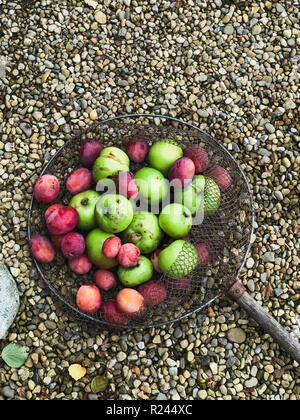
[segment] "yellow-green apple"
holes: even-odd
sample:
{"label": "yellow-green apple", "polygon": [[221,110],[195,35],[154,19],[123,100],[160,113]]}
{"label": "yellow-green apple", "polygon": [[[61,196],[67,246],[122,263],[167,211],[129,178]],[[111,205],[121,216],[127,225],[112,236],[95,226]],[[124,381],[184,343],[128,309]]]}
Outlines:
{"label": "yellow-green apple", "polygon": [[151,147],[149,151],[148,157],[150,165],[161,172],[166,176],[168,176],[169,169],[175,161],[183,156],[183,152],[182,148],[178,145],[171,139],[162,139],[162,140],[155,142]]}
{"label": "yellow-green apple", "polygon": [[160,252],[159,257],[159,266],[163,273],[169,277],[179,279],[184,278],[190,274],[198,265],[198,254],[196,249],[194,245],[186,241],[182,240],[176,240]]}
{"label": "yellow-green apple", "polygon": [[125,231],[121,235],[123,242],[129,242],[135,244],[140,250],[144,254],[148,254],[152,252],[157,249],[164,236],[163,232],[159,225],[157,216],[150,212],[145,212],[141,211],[134,214],[132,221]]}
{"label": "yellow-green apple", "polygon": [[102,150],[99,156],[96,160],[93,166],[93,170],[92,170],[94,181],[97,182],[102,179],[106,178],[110,178],[115,179],[117,175],[120,171],[130,171],[130,162],[128,157],[126,153],[122,149],[112,146],[111,147],[107,147]]}
{"label": "yellow-green apple", "polygon": [[95,216],[95,208],[96,204],[100,197],[100,194],[95,191],[91,190],[86,191],[82,192],[73,196],[69,204],[70,207],[74,208],[77,212],[79,216],[77,227],[82,230],[87,231],[97,227]]}
{"label": "yellow-green apple", "polygon": [[161,212],[159,216],[159,224],[162,230],[168,235],[173,238],[182,238],[188,234],[192,226],[192,215],[189,209],[181,204],[177,203],[171,203],[164,207]]}
{"label": "yellow-green apple", "polygon": [[87,254],[90,260],[96,267],[104,269],[109,269],[114,267],[119,264],[115,258],[107,258],[103,253],[102,249],[104,241],[108,238],[115,235],[105,232],[100,229],[96,228],[89,232],[86,238],[86,244]]}
{"label": "yellow-green apple", "polygon": [[101,229],[106,232],[111,233],[116,233],[121,232],[127,228],[131,222],[133,218],[133,208],[131,202],[126,198],[122,195],[118,194],[105,194],[100,197],[97,203],[95,209],[95,216],[96,222]]}

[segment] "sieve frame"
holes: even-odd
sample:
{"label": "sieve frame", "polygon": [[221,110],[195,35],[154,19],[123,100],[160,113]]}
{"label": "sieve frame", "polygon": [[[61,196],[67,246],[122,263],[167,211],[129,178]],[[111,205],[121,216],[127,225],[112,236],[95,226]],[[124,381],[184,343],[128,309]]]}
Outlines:
{"label": "sieve frame", "polygon": [[[64,145],[58,149],[45,165],[39,175],[40,176],[44,175],[48,168],[70,143],[74,142],[79,139],[82,135],[89,132],[95,127],[123,119],[134,118],[154,119],[155,118],[163,119],[177,123],[197,131],[203,135],[207,135],[213,139],[218,147],[222,149],[235,164],[243,179],[249,196],[250,204],[250,211],[251,221],[249,239],[248,245],[240,266],[235,275],[230,281],[236,281],[239,277],[248,257],[250,250],[253,237],[255,217],[254,201],[249,182],[239,163],[231,154],[222,143],[218,142],[215,137],[204,131],[198,127],[192,124],[171,116],[156,114],[141,114],[133,113],[129,114],[120,115],[99,121],[92,124],[85,129],[81,130],[76,134],[66,141]],[[223,289],[212,298],[202,304],[198,307],[175,318],[167,321],[153,323],[146,325],[121,325],[108,322],[101,319],[97,319],[87,314],[82,312],[77,308],[73,306],[66,300],[62,297],[46,278],[38,261],[32,256],[36,268],[40,276],[53,296],[61,303],[69,309],[67,310],[77,316],[76,318],[81,319],[103,328],[115,327],[121,330],[144,329],[159,327],[175,323],[203,310],[215,302],[225,294]],[[28,240],[32,238],[31,219],[34,202],[34,197],[32,193],[27,220],[27,230]],[[228,287],[232,284],[231,282]]]}

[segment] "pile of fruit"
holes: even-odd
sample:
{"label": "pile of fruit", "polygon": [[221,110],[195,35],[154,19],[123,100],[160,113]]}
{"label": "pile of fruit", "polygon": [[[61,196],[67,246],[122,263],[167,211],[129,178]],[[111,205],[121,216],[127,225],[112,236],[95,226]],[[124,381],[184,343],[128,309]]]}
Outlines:
{"label": "pile of fruit", "polygon": [[[49,236],[35,234],[30,238],[29,247],[34,258],[41,263],[51,263],[57,251],[65,258],[70,270],[79,275],[91,275],[91,281],[79,287],[76,297],[76,304],[80,311],[89,314],[96,314],[109,323],[124,324],[145,314],[146,308],[163,302],[172,290],[182,294],[190,287],[190,274],[198,267],[204,267],[213,260],[213,250],[209,243],[200,243],[193,245],[189,239],[189,233],[192,228],[194,219],[201,211],[204,218],[214,215],[220,206],[222,192],[231,186],[231,177],[224,167],[210,165],[208,153],[198,145],[192,145],[184,149],[170,139],[162,139],[151,145],[142,137],[134,136],[128,143],[125,151],[117,147],[105,147],[96,139],[86,140],[82,145],[79,157],[81,167],[73,172],[64,180],[67,191],[72,197],[67,206],[57,202],[61,184],[55,175],[45,174],[39,178],[34,187],[34,197],[37,201],[48,205],[44,215]],[[133,174],[130,169],[131,165],[140,168]],[[114,190],[106,190],[109,182],[113,184]],[[152,211],[153,206],[159,208],[158,214]],[[104,298],[109,290],[110,298]]]}

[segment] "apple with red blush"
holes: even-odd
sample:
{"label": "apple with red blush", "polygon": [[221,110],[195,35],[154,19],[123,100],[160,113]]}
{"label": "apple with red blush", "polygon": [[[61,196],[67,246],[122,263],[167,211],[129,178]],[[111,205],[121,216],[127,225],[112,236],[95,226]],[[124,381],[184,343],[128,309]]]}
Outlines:
{"label": "apple with red blush", "polygon": [[209,162],[209,158],[207,152],[201,146],[197,145],[191,145],[184,150],[184,156],[191,159],[193,162],[195,166],[195,174],[199,174],[205,171],[208,166]]}
{"label": "apple with red blush", "polygon": [[85,249],[85,241],[84,236],[77,232],[71,232],[66,234],[63,238],[61,242],[61,251],[65,258],[70,259],[81,256],[84,253]]}
{"label": "apple with red blush", "polygon": [[117,307],[119,311],[128,315],[135,318],[141,316],[145,313],[146,305],[145,300],[141,293],[134,289],[130,288],[122,288],[118,293],[116,297],[116,301]]}
{"label": "apple with red blush", "polygon": [[128,144],[127,147],[127,154],[132,161],[136,163],[141,163],[145,160],[147,155],[149,151],[149,146],[147,142],[142,136],[139,136],[135,135]]}
{"label": "apple with red blush", "polygon": [[125,268],[133,267],[137,266],[138,263],[140,258],[140,251],[138,247],[131,243],[127,243],[122,245],[119,252],[117,256],[117,260],[120,265],[121,266]]}
{"label": "apple with red blush", "polygon": [[73,208],[69,206],[64,206],[61,208],[57,208],[53,211],[51,213],[47,218],[46,223],[48,229],[51,234],[56,235],[60,235],[65,234],[73,230],[76,226],[78,222],[79,217],[77,211]]}
{"label": "apple with red blush", "polygon": [[86,274],[92,269],[92,264],[86,254],[83,254],[78,257],[74,257],[74,258],[68,260],[68,264],[70,269],[77,274],[81,275]]}
{"label": "apple with red blush", "polygon": [[98,269],[94,274],[94,280],[98,287],[104,291],[108,291],[116,287],[117,283],[115,276],[111,271],[103,269]]}
{"label": "apple with red blush", "polygon": [[105,257],[108,258],[116,258],[119,253],[120,250],[122,245],[121,242],[120,238],[116,236],[114,236],[107,238],[104,242],[102,247],[102,251]]}
{"label": "apple with red blush", "polygon": [[167,295],[167,290],[165,284],[155,279],[152,279],[147,282],[142,284],[138,286],[138,292],[144,297],[146,305],[151,306],[156,305],[163,302],[165,299]]}
{"label": "apple with red blush", "polygon": [[29,242],[29,247],[30,251],[36,260],[42,263],[48,263],[52,262],[55,256],[55,250],[53,245],[49,239],[45,236],[37,234],[32,236]]}
{"label": "apple with red blush", "polygon": [[208,170],[206,174],[209,178],[213,179],[214,181],[222,191],[224,191],[230,187],[232,181],[230,175],[226,169],[218,165],[215,165]]}
{"label": "apple with red blush", "polygon": [[136,185],[134,176],[132,172],[126,171],[127,172],[122,171],[120,172],[119,172],[116,178],[116,186],[117,192],[125,197],[130,200],[136,198],[139,192],[137,185]]}
{"label": "apple with red blush", "polygon": [[81,311],[85,313],[90,314],[96,313],[99,309],[101,305],[102,300],[100,291],[97,286],[96,286],[92,284],[85,284],[87,285],[82,285],[78,290],[76,296],[76,302],[77,306]]}
{"label": "apple with red blush", "polygon": [[59,193],[60,189],[60,185],[59,181],[56,176],[49,174],[45,174],[39,178],[35,184],[33,193],[35,198],[38,202],[45,203],[50,203],[56,199]]}
{"label": "apple with red blush", "polygon": [[80,161],[84,167],[88,168],[92,168],[93,165],[96,160],[99,156],[103,148],[103,146],[98,140],[94,139],[89,139],[84,142],[81,147],[80,152]]}
{"label": "apple with red blush", "polygon": [[66,182],[66,189],[71,193],[69,194],[75,195],[90,189],[93,183],[93,180],[91,171],[86,168],[79,168],[70,174]]}

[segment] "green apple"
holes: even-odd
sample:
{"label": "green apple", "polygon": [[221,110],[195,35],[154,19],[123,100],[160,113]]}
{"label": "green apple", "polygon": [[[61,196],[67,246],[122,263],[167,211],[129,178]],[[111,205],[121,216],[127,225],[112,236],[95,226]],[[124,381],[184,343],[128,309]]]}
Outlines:
{"label": "green apple", "polygon": [[105,257],[102,251],[102,247],[105,240],[111,237],[116,236],[105,232],[100,229],[96,228],[89,232],[86,238],[86,243],[87,255],[90,260],[96,267],[104,269],[109,269],[114,267],[119,264],[115,258],[109,258]]}
{"label": "green apple", "polygon": [[140,249],[141,253],[146,254],[152,253],[153,251],[157,249],[164,236],[163,232],[160,227],[157,216],[152,213],[148,212],[141,211],[134,214],[132,221],[125,231],[121,235],[122,239],[124,243],[129,242],[134,244]]}
{"label": "green apple", "polygon": [[195,216],[204,200],[205,177],[202,175],[195,175],[191,183],[186,187],[182,189],[180,188],[175,189],[174,196],[175,201],[182,204],[190,210],[192,216]]}
{"label": "green apple", "polygon": [[183,152],[182,148],[178,145],[171,139],[162,139],[162,140],[155,142],[151,147],[149,151],[148,157],[150,165],[161,172],[167,177],[170,168],[175,161],[183,157]]}
{"label": "green apple", "polygon": [[92,170],[94,181],[97,182],[101,180],[106,178],[110,178],[115,179],[117,175],[120,171],[130,171],[130,162],[129,158],[125,152],[119,148],[111,146],[113,147],[107,147],[102,150],[99,156],[96,160],[93,166],[93,170]]}
{"label": "green apple", "polygon": [[188,275],[197,267],[198,263],[198,254],[195,246],[188,242],[183,240],[176,240],[167,247],[160,252],[158,261],[161,271],[169,277],[179,279],[183,278]]}
{"label": "green apple", "polygon": [[133,218],[133,207],[131,203],[127,198],[122,195],[118,194],[105,194],[100,197],[97,203],[95,209],[95,218],[98,225],[103,231],[110,233],[116,233],[121,232],[127,228],[131,222]]}
{"label": "green apple", "polygon": [[152,278],[153,272],[153,267],[151,262],[149,259],[142,255],[139,260],[138,264],[134,267],[127,268],[119,266],[117,270],[118,276],[122,284],[127,287],[134,287],[146,282]]}
{"label": "green apple", "polygon": [[173,203],[164,207],[161,212],[159,216],[159,224],[162,230],[168,235],[173,238],[182,238],[188,234],[192,226],[192,215],[189,209],[181,204],[177,203]]}
{"label": "green apple", "polygon": [[205,177],[204,198],[204,215],[206,216],[210,216],[214,214],[218,209],[220,204],[221,193],[219,188],[217,184],[216,184],[214,180],[208,177]]}
{"label": "green apple", "polygon": [[74,208],[78,213],[79,217],[77,227],[80,229],[87,231],[97,227],[96,221],[94,216],[96,204],[100,196],[100,194],[92,190],[88,190],[77,194],[73,196],[69,204],[69,206]]}
{"label": "green apple", "polygon": [[159,203],[167,196],[168,192],[168,184],[162,173],[155,169],[149,167],[145,167],[136,172],[135,177],[136,184],[138,188],[140,197],[141,197],[147,200],[149,204],[155,204]]}

